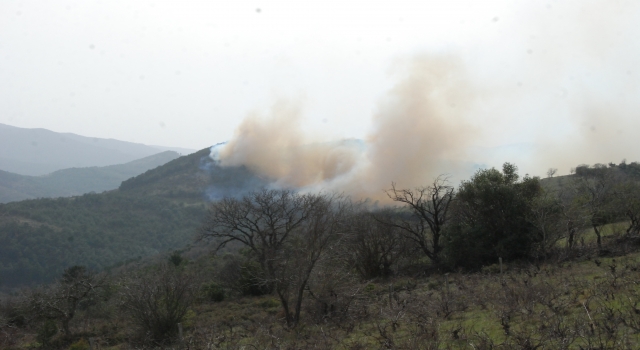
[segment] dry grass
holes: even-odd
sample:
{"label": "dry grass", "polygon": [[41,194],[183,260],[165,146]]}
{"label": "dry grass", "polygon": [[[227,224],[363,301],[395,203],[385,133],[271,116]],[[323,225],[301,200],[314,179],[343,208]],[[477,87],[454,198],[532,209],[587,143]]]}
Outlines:
{"label": "dry grass", "polygon": [[[81,338],[93,337],[100,349],[133,349],[154,348],[179,349],[544,349],[640,349],[640,253],[631,251],[611,238],[607,247],[612,253],[600,257],[597,250],[587,247],[580,251],[579,258],[538,265],[514,264],[505,263],[503,275],[497,266],[490,266],[477,273],[454,273],[415,278],[401,277],[385,280],[354,282],[335,296],[335,309],[328,313],[309,296],[305,300],[301,324],[293,329],[287,328],[278,300],[273,296],[248,297],[232,296],[221,302],[200,301],[193,305],[183,323],[184,339],[157,345],[145,342],[121,313],[116,299],[81,312],[72,325],[76,338],[57,341],[58,349],[66,349]],[[38,331],[37,324],[20,327],[10,325],[5,317],[0,334],[0,348],[13,349],[39,348],[34,336]],[[194,268],[202,269],[202,264],[193,264]]]}

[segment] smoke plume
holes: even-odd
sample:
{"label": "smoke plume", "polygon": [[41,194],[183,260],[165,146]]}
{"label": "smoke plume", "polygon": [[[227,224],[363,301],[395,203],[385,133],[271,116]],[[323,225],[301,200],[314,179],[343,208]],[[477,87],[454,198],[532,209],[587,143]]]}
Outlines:
{"label": "smoke plume", "polygon": [[376,114],[371,118],[372,130],[366,140],[323,141],[303,131],[301,106],[293,101],[282,100],[275,103],[266,118],[252,112],[241,124],[234,136],[228,143],[213,150],[213,157],[223,166],[245,165],[258,173],[274,179],[277,185],[316,190],[340,191],[359,197],[380,198],[384,188],[388,188],[392,182],[397,182],[399,186],[416,186],[429,182],[433,177],[448,171],[460,170],[469,165],[464,162],[466,150],[478,134],[465,120],[477,94],[467,79],[461,63],[454,57],[445,55],[433,56],[423,55],[397,65],[395,69],[399,82],[381,103]]}
{"label": "smoke plume", "polygon": [[494,52],[449,50],[449,54],[422,54],[397,62],[392,69],[396,83],[379,103],[374,114],[369,117],[369,135],[363,140],[331,141],[303,130],[303,104],[293,100],[277,101],[265,117],[255,111],[245,119],[227,144],[212,150],[212,156],[223,166],[243,165],[274,180],[276,186],[291,186],[312,191],[340,191],[362,198],[385,199],[383,191],[394,181],[401,187],[413,187],[427,184],[440,174],[452,174],[455,182],[464,179],[479,167],[499,166],[504,162],[512,162],[519,166],[522,174],[542,175],[551,167],[558,168],[561,175],[581,163],[640,161],[636,131],[640,129],[640,76],[635,63],[640,57],[640,47],[635,28],[640,18],[640,2],[581,1],[578,7],[572,2],[544,6],[536,1],[528,5],[526,18],[501,19],[498,25],[513,25],[487,41],[497,48]]}

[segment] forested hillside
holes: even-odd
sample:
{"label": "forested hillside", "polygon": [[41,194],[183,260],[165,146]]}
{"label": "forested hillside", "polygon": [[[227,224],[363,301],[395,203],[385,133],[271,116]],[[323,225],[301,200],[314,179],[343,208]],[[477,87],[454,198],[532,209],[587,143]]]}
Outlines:
{"label": "forested hillside", "polygon": [[31,176],[15,174],[0,170],[0,203],[5,203],[23,200],[50,197],[62,197],[75,196],[91,192],[101,192],[118,188],[122,181],[164,164],[180,156],[177,152],[166,151],[157,154],[123,164],[100,167],[70,168],[56,171],[50,174],[39,176]]}
{"label": "forested hillside", "polygon": [[209,148],[176,159],[162,166],[123,182],[120,189],[99,194],[89,194],[68,198],[28,200],[0,205],[0,287],[45,282],[57,276],[66,268],[73,265],[85,265],[92,269],[101,269],[131,259],[148,256],[157,253],[181,248],[190,243],[203,218],[210,193],[227,193],[234,189],[247,188],[247,184],[257,184],[261,181],[244,168],[231,168],[225,169],[215,166],[208,157]]}

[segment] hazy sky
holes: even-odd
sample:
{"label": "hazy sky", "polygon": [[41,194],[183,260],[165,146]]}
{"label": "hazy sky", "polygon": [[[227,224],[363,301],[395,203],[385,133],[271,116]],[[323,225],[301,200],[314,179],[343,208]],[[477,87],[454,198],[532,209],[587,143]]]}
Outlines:
{"label": "hazy sky", "polygon": [[479,135],[467,146],[469,157],[494,166],[510,160],[541,176],[548,167],[559,167],[564,174],[572,164],[640,159],[636,131],[640,125],[639,63],[640,55],[640,7],[637,1],[591,0],[555,1],[451,1],[87,1],[0,1],[0,123],[159,145],[200,148],[230,139],[248,113],[266,113],[278,99],[295,100],[301,111],[303,130],[329,138],[353,137],[365,139],[371,135],[375,117],[400,79],[403,65],[417,57],[446,56],[457,62],[474,101],[460,122]]}

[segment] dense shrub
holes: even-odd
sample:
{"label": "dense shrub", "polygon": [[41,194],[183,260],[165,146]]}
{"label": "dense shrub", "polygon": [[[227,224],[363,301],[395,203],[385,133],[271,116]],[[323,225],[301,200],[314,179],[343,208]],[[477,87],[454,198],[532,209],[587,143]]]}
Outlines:
{"label": "dense shrub", "polygon": [[58,333],[58,329],[56,324],[54,320],[48,320],[45,321],[38,331],[36,338],[36,340],[40,343],[45,347],[49,344],[52,338]]}
{"label": "dense shrub", "polygon": [[216,302],[220,302],[224,300],[225,296],[225,292],[223,287],[216,283],[211,283],[204,285],[202,289],[205,296],[208,300]]}
{"label": "dense shrub", "polygon": [[531,215],[533,200],[543,192],[538,178],[525,176],[520,182],[516,166],[505,162],[502,173],[495,169],[480,170],[468,181],[463,181],[457,194],[454,209],[455,220],[447,228],[447,236],[446,251],[449,262],[455,266],[470,268],[477,268],[486,263],[495,263],[499,257],[510,260],[527,257],[537,238],[534,227],[528,219]]}
{"label": "dense shrub", "polygon": [[122,304],[126,311],[138,327],[144,337],[148,337],[155,342],[161,342],[171,339],[178,332],[178,323],[183,322],[189,308],[193,303],[195,295],[195,280],[194,276],[172,266],[164,264],[157,269],[146,273],[137,275],[123,283],[121,290]]}

